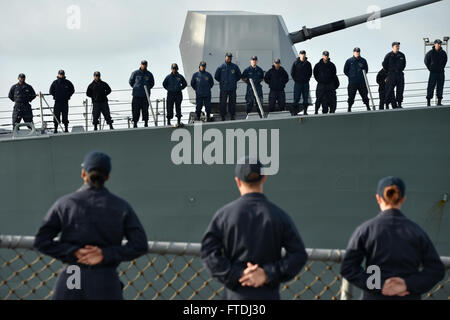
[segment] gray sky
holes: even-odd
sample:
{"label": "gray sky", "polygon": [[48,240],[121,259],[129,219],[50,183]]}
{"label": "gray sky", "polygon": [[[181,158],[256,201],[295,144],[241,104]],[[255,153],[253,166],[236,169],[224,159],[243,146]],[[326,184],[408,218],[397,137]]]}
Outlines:
{"label": "gray sky", "polygon": [[[140,60],[144,58],[149,61],[149,68],[155,76],[156,86],[160,86],[173,61],[181,65],[179,43],[187,10],[241,10],[282,15],[290,33],[305,25],[311,27],[365,13],[369,6],[374,5],[384,8],[407,2],[409,0],[396,0],[358,1],[354,0],[336,1],[261,0],[248,2],[233,0],[222,1],[208,0],[189,1],[173,0],[164,1],[118,0],[46,0],[10,1],[0,0],[0,96],[7,96],[10,86],[17,81],[17,76],[21,71],[27,75],[27,81],[38,91],[47,92],[59,68],[65,69],[67,77],[73,82],[77,91],[84,91],[92,79],[93,70],[101,70],[103,79],[114,89],[127,89],[129,74],[138,67]],[[297,49],[306,49],[311,62],[316,63],[324,49],[329,50],[331,58],[341,74],[346,58],[350,57],[354,46],[361,47],[363,56],[368,60],[371,71],[378,70],[382,59],[389,50],[391,42],[395,40],[402,41],[401,49],[407,56],[407,68],[423,67],[423,37],[428,35],[432,39],[450,34],[450,23],[448,19],[450,3],[445,1],[382,19],[380,29],[371,30],[364,24],[295,45]],[[78,5],[81,11],[81,29],[73,30],[67,29],[67,8],[71,5]],[[12,107],[7,101],[0,101],[0,110],[8,110]]]}

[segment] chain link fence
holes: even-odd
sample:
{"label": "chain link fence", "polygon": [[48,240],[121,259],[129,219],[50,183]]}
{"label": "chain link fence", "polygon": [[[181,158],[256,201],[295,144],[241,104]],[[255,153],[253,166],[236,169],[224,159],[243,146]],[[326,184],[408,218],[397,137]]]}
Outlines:
{"label": "chain link fence", "polygon": [[[224,289],[222,285],[210,276],[208,272],[202,264],[200,257],[200,243],[149,242],[149,252],[138,259],[121,264],[118,269],[120,279],[124,285],[123,292],[125,299],[145,299],[149,300],[162,299],[166,300],[179,299],[187,300],[194,299],[221,299]],[[41,254],[32,248],[34,237],[20,236],[0,236],[0,299],[7,300],[35,299],[46,300],[51,298],[53,285],[62,267],[62,262]],[[322,299],[327,300],[350,299],[358,296],[358,291],[346,282],[340,274],[340,264],[344,254],[344,250],[320,249],[307,249],[309,259],[300,273],[292,280],[281,285],[281,299]],[[424,295],[424,299],[435,299],[446,300],[450,299],[450,257],[441,257],[447,269],[446,277],[428,293]]]}

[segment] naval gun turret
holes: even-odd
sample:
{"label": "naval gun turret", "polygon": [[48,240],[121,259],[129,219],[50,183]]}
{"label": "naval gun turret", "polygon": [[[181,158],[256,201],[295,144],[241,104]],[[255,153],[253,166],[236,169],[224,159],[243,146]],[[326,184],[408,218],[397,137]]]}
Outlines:
{"label": "naval gun turret", "polygon": [[[288,69],[297,56],[294,44],[322,35],[334,32],[375,19],[385,17],[437,2],[442,0],[417,0],[381,10],[376,13],[370,13],[326,24],[313,28],[304,27],[298,31],[289,33],[283,19],[280,15],[263,14],[239,11],[188,11],[180,44],[180,48],[184,71],[187,79],[191,79],[193,73],[197,71],[199,62],[203,60],[207,62],[207,70],[214,75],[215,70],[224,60],[225,52],[233,52],[233,61],[243,70],[249,63],[250,57],[254,55],[258,56],[259,64],[265,71],[271,66],[274,58],[280,58],[282,63]],[[237,96],[237,104],[245,103],[245,86],[242,82],[238,87]],[[216,84],[213,89],[212,96],[212,105],[218,104],[219,88]],[[189,87],[188,92],[191,102],[195,104],[195,92]],[[291,80],[286,87],[286,92],[293,92],[293,81]],[[263,86],[264,93],[268,95],[268,86]],[[292,95],[287,95],[287,102],[292,102]]]}

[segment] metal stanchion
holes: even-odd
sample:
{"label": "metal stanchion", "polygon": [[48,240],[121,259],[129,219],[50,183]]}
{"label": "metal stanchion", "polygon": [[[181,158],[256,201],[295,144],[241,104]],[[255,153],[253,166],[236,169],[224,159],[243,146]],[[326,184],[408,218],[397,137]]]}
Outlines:
{"label": "metal stanchion", "polygon": [[372,109],[375,110],[376,110],[376,109],[373,98],[370,87],[367,77],[366,71],[365,70],[361,70],[363,71],[363,74],[365,82],[369,95],[372,105]]}
{"label": "metal stanchion", "polygon": [[258,95],[254,84],[253,79],[249,78],[248,80],[249,80],[252,87],[253,92],[260,111],[260,117],[263,118],[264,118],[264,113],[261,102]]}
{"label": "metal stanchion", "polygon": [[163,120],[164,126],[166,126],[166,100],[167,99],[163,98],[163,115],[164,119]]}

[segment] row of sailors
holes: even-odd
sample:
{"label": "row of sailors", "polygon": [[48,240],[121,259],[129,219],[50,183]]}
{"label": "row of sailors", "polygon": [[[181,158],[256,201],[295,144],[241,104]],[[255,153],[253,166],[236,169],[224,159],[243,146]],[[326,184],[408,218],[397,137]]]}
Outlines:
{"label": "row of sailors", "polygon": [[[289,80],[289,75],[281,65],[280,59],[275,59],[272,68],[265,73],[258,65],[258,56],[252,56],[248,67],[241,73],[240,68],[232,62],[233,55],[229,51],[225,56],[225,62],[217,68],[214,77],[206,70],[206,62],[200,61],[199,71],[194,74],[190,83],[196,94],[196,114],[199,121],[204,106],[207,117],[207,121],[211,121],[211,89],[214,85],[214,79],[220,83],[220,117],[224,121],[228,112],[231,120],[235,120],[237,83],[241,80],[247,84],[246,98],[247,114],[255,110],[260,113],[249,78],[253,81],[259,100],[263,101],[262,81],[266,82],[270,88],[269,97],[269,112],[286,109],[286,95],[284,89]],[[328,51],[324,51],[319,62],[312,68],[305,51],[301,50],[298,57],[291,67],[291,76],[295,83],[293,105],[289,108],[293,116],[303,111],[306,116],[310,98],[310,80],[313,75],[317,82],[315,108],[316,115],[322,105],[322,113],[335,113],[337,102],[336,89],[340,86],[335,64],[330,60]],[[392,50],[385,57],[382,63],[383,68],[377,74],[379,97],[379,110],[389,109],[389,103],[394,108],[401,108],[404,89],[404,70],[406,66],[406,57],[400,50],[400,42],[392,42]],[[156,85],[153,75],[147,68],[148,62],[143,60],[139,69],[132,73],[128,83],[133,88],[132,111],[133,126],[137,127],[141,114],[146,128],[149,120],[149,104],[150,90]],[[370,109],[367,86],[364,74],[368,72],[368,63],[360,54],[360,48],[356,47],[353,51],[353,56],[347,60],[344,66],[344,72],[348,79],[348,111],[350,113],[358,91],[368,111]],[[438,39],[434,43],[434,47],[426,54],[425,64],[430,72],[427,91],[427,105],[429,106],[435,87],[437,87],[438,106],[442,104],[443,88],[445,78],[444,71],[447,61],[447,53],[441,48],[442,41]],[[66,133],[68,129],[68,102],[75,91],[73,84],[66,78],[64,70],[59,70],[57,79],[52,83],[49,93],[54,97],[54,126],[55,134],[62,117]],[[167,118],[169,126],[174,116],[174,106],[177,119],[177,126],[181,124],[181,105],[183,98],[182,92],[188,85],[186,80],[178,71],[178,66],[175,62],[171,67],[171,73],[163,80],[163,86],[167,91]],[[20,74],[18,83],[12,86],[8,97],[15,103],[13,114],[13,127],[22,120],[32,122],[32,113],[30,103],[37,95],[32,87],[25,82],[25,74]],[[107,83],[101,80],[100,72],[96,71],[92,82],[87,89],[87,96],[91,98],[93,103],[93,119],[94,131],[98,128],[100,113],[104,116],[106,123],[113,129],[107,96],[111,93],[111,89]]]}

